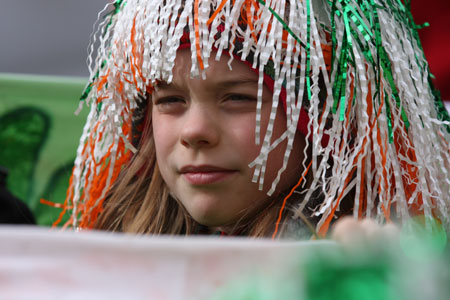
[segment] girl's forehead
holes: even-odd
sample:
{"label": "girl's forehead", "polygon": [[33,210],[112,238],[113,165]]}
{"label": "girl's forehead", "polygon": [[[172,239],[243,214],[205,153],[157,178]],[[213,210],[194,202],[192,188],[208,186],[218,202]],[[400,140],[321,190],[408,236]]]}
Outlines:
{"label": "girl's forehead", "polygon": [[[202,79],[208,82],[216,82],[222,84],[245,83],[257,84],[258,80],[258,76],[257,72],[244,62],[235,59],[231,60],[229,55],[223,54],[217,61],[216,58],[215,51],[213,51],[211,57],[209,57],[207,66],[204,71],[203,76],[201,75],[193,77],[191,72],[192,64],[191,56],[192,54],[188,49],[178,50],[177,54],[172,72],[173,76],[172,82],[166,82],[164,85],[179,81],[189,81],[198,79]],[[157,85],[161,87],[163,86],[160,81]]]}

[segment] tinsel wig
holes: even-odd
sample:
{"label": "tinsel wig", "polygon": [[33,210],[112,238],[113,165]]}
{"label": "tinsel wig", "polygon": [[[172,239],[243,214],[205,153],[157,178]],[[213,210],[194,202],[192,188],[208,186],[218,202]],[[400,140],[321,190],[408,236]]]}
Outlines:
{"label": "tinsel wig", "polygon": [[[450,118],[432,84],[429,70],[409,7],[409,1],[395,0],[168,0],[119,0],[109,5],[100,19],[93,41],[99,43],[98,54],[89,56],[91,77],[79,105],[91,107],[80,142],[65,207],[72,210],[70,225],[90,229],[100,213],[108,191],[135,151],[133,117],[140,101],[152,94],[152,86],[159,81],[171,82],[174,63],[180,45],[188,45],[192,56],[191,77],[203,76],[210,60],[225,56],[245,62],[259,74],[256,122],[256,144],[261,144],[261,152],[249,166],[254,169],[253,181],[263,187],[268,153],[281,142],[287,143],[283,165],[269,192],[273,192],[287,164],[296,131],[303,132],[312,154],[303,162],[309,181],[302,191],[304,199],[296,207],[297,212],[318,217],[317,230],[324,235],[344,198],[351,194],[353,205],[352,213],[357,218],[372,217],[381,223],[393,219],[404,221],[417,214],[437,220],[448,227],[450,212],[450,133]],[[262,88],[269,76],[273,95],[272,111],[265,135],[260,137],[260,115]],[[286,131],[280,137],[271,137],[278,105],[283,105],[287,118]],[[318,190],[324,199],[311,211],[305,209]]]}

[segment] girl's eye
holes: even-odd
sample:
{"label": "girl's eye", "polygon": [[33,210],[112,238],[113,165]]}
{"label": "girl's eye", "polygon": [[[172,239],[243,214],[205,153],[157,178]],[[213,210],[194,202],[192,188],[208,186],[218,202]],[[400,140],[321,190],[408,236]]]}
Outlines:
{"label": "girl's eye", "polygon": [[244,102],[247,101],[251,102],[256,101],[256,98],[248,95],[242,94],[232,94],[230,95],[229,95],[225,98],[228,100],[240,102],[240,101]]}
{"label": "girl's eye", "polygon": [[156,99],[155,104],[156,105],[168,105],[180,103],[184,103],[184,99],[180,98],[181,97],[176,97],[170,96],[172,97],[165,97]]}
{"label": "girl's eye", "polygon": [[183,98],[179,97],[171,96],[167,97],[164,97],[155,99],[154,104],[156,107],[160,112],[169,113],[176,113],[183,109],[184,105],[186,102]]}
{"label": "girl's eye", "polygon": [[233,112],[252,112],[256,109],[257,97],[246,94],[229,94],[224,97],[224,99],[222,103],[222,107],[228,111]]}

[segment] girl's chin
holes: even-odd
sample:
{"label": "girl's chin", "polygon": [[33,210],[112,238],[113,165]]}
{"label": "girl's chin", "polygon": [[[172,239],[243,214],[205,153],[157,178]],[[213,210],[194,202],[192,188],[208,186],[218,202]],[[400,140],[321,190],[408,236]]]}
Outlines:
{"label": "girl's chin", "polygon": [[212,210],[210,211],[196,212],[190,213],[191,217],[198,223],[204,226],[211,228],[219,228],[232,227],[236,222],[236,214],[232,214],[232,216],[223,215],[223,211]]}
{"label": "girl's chin", "polygon": [[210,228],[218,228],[233,227],[234,220],[230,220],[221,216],[210,216],[206,215],[198,216],[196,217],[191,215],[194,219],[198,223],[204,226],[206,226]]}

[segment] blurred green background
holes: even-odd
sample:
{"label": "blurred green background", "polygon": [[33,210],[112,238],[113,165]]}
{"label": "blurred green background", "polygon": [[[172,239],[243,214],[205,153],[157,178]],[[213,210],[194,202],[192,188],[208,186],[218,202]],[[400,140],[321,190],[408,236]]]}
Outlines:
{"label": "blurred green background", "polygon": [[43,198],[56,203],[64,202],[69,179],[81,133],[88,111],[85,106],[78,116],[74,114],[79,104],[79,98],[88,79],[77,77],[59,77],[0,73],[0,165],[7,167],[9,171],[7,186],[12,193],[27,204],[33,212],[39,225],[50,225],[59,217],[60,209],[41,204],[39,200]]}

